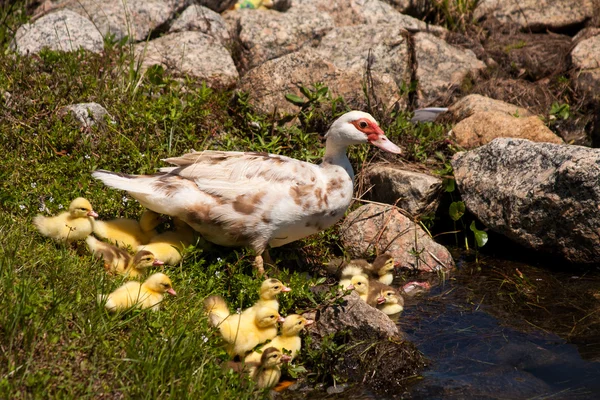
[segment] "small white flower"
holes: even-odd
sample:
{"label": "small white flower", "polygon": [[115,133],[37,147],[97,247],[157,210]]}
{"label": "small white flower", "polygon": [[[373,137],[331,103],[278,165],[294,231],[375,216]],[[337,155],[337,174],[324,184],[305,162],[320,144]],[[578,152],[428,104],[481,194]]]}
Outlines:
{"label": "small white flower", "polygon": [[23,210],[27,207],[26,206],[22,204],[18,206],[20,207],[19,208],[22,210]]}
{"label": "small white flower", "polygon": [[208,342],[208,338],[204,335],[202,335],[201,338],[204,343]]}
{"label": "small white flower", "polygon": [[54,199],[51,195],[48,200],[51,204],[52,203],[54,202]]}
{"label": "small white flower", "polygon": [[32,184],[31,182],[31,187],[34,188],[36,188],[37,185],[34,181]]}
{"label": "small white flower", "polygon": [[58,207],[58,209],[63,209],[63,205],[61,204],[59,204]]}
{"label": "small white flower", "polygon": [[84,157],[84,158],[89,160],[91,158],[89,154],[88,156],[87,153]]}
{"label": "small white flower", "polygon": [[219,257],[217,257],[216,261],[217,260],[219,263],[222,259]]}
{"label": "small white flower", "polygon": [[237,308],[236,311],[237,314],[241,314],[241,308]]}
{"label": "small white flower", "polygon": [[123,196],[122,199],[123,204],[127,203],[129,200],[126,196]]}
{"label": "small white flower", "polygon": [[220,271],[216,271],[215,274],[216,277],[220,277],[221,273]]}
{"label": "small white flower", "polygon": [[144,153],[140,153],[140,157],[145,157],[145,154]]}
{"label": "small white flower", "polygon": [[41,206],[37,209],[41,212],[44,212],[45,211],[45,207],[43,206]]}

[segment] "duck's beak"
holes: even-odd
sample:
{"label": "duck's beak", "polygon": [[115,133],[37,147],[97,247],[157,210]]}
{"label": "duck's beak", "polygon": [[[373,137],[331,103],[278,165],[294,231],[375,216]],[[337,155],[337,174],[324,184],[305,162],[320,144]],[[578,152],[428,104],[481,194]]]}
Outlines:
{"label": "duck's beak", "polygon": [[307,326],[311,325],[316,321],[308,319],[307,319],[305,323],[305,326]]}
{"label": "duck's beak", "polygon": [[95,218],[97,218],[99,215],[94,211],[92,210],[88,212],[87,215],[88,216]]}
{"label": "duck's beak", "polygon": [[385,298],[380,296],[380,297],[377,298],[377,304],[382,304],[386,302]]}
{"label": "duck's beak", "polygon": [[285,318],[283,316],[279,316],[278,320],[276,321],[280,323],[281,323],[285,322]]}
{"label": "duck's beak", "polygon": [[164,265],[164,262],[160,260],[156,259],[154,260],[152,265],[156,266],[157,265]]}
{"label": "duck's beak", "polygon": [[288,287],[284,286],[283,287],[281,291],[284,292],[290,292],[292,289]]}
{"label": "duck's beak", "polygon": [[354,285],[351,284],[349,285],[344,289],[347,290],[353,290],[355,289]]}
{"label": "duck's beak", "polygon": [[378,126],[374,126],[372,131],[368,136],[368,141],[375,146],[385,151],[396,154],[401,154],[401,149],[396,145],[390,141],[386,136],[382,129]]}
{"label": "duck's beak", "polygon": [[285,363],[290,362],[292,358],[291,357],[290,355],[284,354],[281,358],[281,362]]}
{"label": "duck's beak", "polygon": [[177,295],[175,290],[173,288],[169,288],[167,291],[167,293],[169,293],[171,295],[175,296]]}

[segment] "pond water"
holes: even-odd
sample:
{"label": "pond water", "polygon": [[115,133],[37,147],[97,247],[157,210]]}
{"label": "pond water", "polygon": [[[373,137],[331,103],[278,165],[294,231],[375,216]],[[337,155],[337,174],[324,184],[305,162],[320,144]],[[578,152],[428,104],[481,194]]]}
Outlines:
{"label": "pond water", "polygon": [[[457,270],[444,279],[433,277],[431,291],[419,297],[407,300],[405,310],[397,321],[407,339],[416,344],[430,362],[422,377],[405,391],[393,397],[420,399],[600,399],[600,278],[598,270],[579,273],[558,272],[520,262],[483,258],[478,264],[459,261]],[[355,387],[343,393],[326,396],[324,392],[304,394],[305,398],[372,399],[387,398],[372,393],[363,387]]]}

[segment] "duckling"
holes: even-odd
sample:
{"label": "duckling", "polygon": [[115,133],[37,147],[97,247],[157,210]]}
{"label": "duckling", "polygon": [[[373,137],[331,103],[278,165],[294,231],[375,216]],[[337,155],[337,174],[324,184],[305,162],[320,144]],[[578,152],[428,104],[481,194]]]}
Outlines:
{"label": "duckling", "polygon": [[395,262],[394,257],[387,253],[384,253],[375,259],[372,264],[367,263],[364,269],[370,278],[377,279],[378,281],[387,285],[391,285],[393,281],[394,275],[393,273],[395,268]]}
{"label": "duckling", "polygon": [[391,315],[399,313],[403,311],[404,300],[397,290],[391,288],[387,290],[383,290],[377,300],[377,308],[383,312],[387,315]]}
{"label": "duckling", "polygon": [[314,321],[308,319],[296,314],[291,315],[288,315],[282,325],[282,332],[270,342],[262,346],[259,350],[253,352],[245,358],[245,363],[254,362],[259,362],[261,358],[261,354],[269,347],[274,347],[283,352],[284,349],[291,352],[291,357],[290,361],[296,357],[301,348],[301,340],[299,335],[305,326],[311,325]]}
{"label": "duckling", "polygon": [[134,278],[145,274],[146,269],[150,267],[165,264],[162,260],[156,258],[154,254],[146,250],[139,251],[133,256],[126,251],[111,244],[100,241],[93,236],[89,236],[86,240],[87,247],[96,257],[104,260],[105,269],[110,273],[116,273]]}
{"label": "duckling", "polygon": [[182,259],[182,253],[184,249],[194,243],[195,234],[193,229],[186,223],[178,218],[174,218],[173,222],[175,227],[175,231],[167,231],[152,237],[148,243],[137,248],[137,250],[146,250],[151,252],[158,258],[166,264],[171,265],[179,264]]}
{"label": "duckling", "polygon": [[231,362],[227,364],[227,367],[237,372],[244,373],[256,382],[257,387],[260,389],[265,389],[274,387],[279,381],[281,374],[280,365],[291,360],[291,356],[283,354],[279,349],[273,347],[268,347],[263,352],[259,362],[247,362],[235,363]]}
{"label": "duckling", "polygon": [[158,311],[165,293],[175,296],[176,292],[172,287],[172,282],[164,273],[157,273],[152,275],[143,283],[135,281],[129,281],[108,295],[99,295],[98,298],[99,303],[104,303],[107,310],[113,312],[130,308],[135,306],[143,309],[150,308],[154,311]]}
{"label": "duckling", "polygon": [[93,219],[99,216],[93,209],[89,201],[80,197],[75,199],[70,203],[68,211],[62,213],[56,216],[48,217],[42,215],[38,215],[33,219],[33,223],[41,234],[60,242],[69,244],[75,241],[82,240],[92,233],[93,225]]}
{"label": "duckling", "polygon": [[279,293],[291,291],[291,288],[287,287],[280,281],[276,279],[266,279],[261,285],[259,292],[259,300],[252,306],[244,310],[243,313],[245,315],[251,315],[256,312],[257,309],[265,306],[270,307],[278,311],[279,309],[279,303],[276,297]]}
{"label": "duckling", "polygon": [[350,285],[345,288],[348,289],[353,288],[359,295],[362,300],[366,302],[368,301],[369,293],[369,282],[368,278],[363,275],[356,275],[351,278]]}
{"label": "duckling", "polygon": [[229,355],[233,357],[237,355],[244,358],[245,354],[259,344],[267,340],[272,339],[277,335],[277,322],[283,322],[283,319],[276,310],[270,307],[264,306],[259,307],[253,315],[231,314],[224,299],[220,296],[209,296],[204,302],[204,307],[209,316],[209,321],[213,326],[218,327],[223,338],[227,342],[226,349]]}
{"label": "duckling", "polygon": [[161,220],[160,214],[150,210],[146,210],[142,214],[139,221],[132,219],[121,218],[105,221],[95,220],[93,226],[93,231],[95,235],[112,243],[119,247],[126,248],[136,249],[141,245],[148,243],[152,237],[157,235],[156,227],[160,224]]}

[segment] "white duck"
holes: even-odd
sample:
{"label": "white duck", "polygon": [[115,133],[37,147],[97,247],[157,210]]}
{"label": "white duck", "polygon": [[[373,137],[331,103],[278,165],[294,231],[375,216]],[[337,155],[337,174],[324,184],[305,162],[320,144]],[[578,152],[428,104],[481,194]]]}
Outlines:
{"label": "white duck", "polygon": [[277,247],[308,236],[330,227],[342,218],[352,199],[354,174],[346,153],[347,147],[355,144],[370,143],[388,152],[399,154],[401,150],[387,138],[375,119],[368,113],[353,110],[335,120],[326,135],[326,147],[323,162],[317,165],[287,157],[265,153],[212,151],[192,152],[176,158],[169,158],[164,161],[177,166],[161,168],[160,173],[152,175],[130,175],[99,170],[91,174],[109,186],[126,191],[148,209],[182,219],[209,241],[222,246],[248,246],[256,252],[255,266],[260,274],[264,272],[262,255],[268,246]]}

